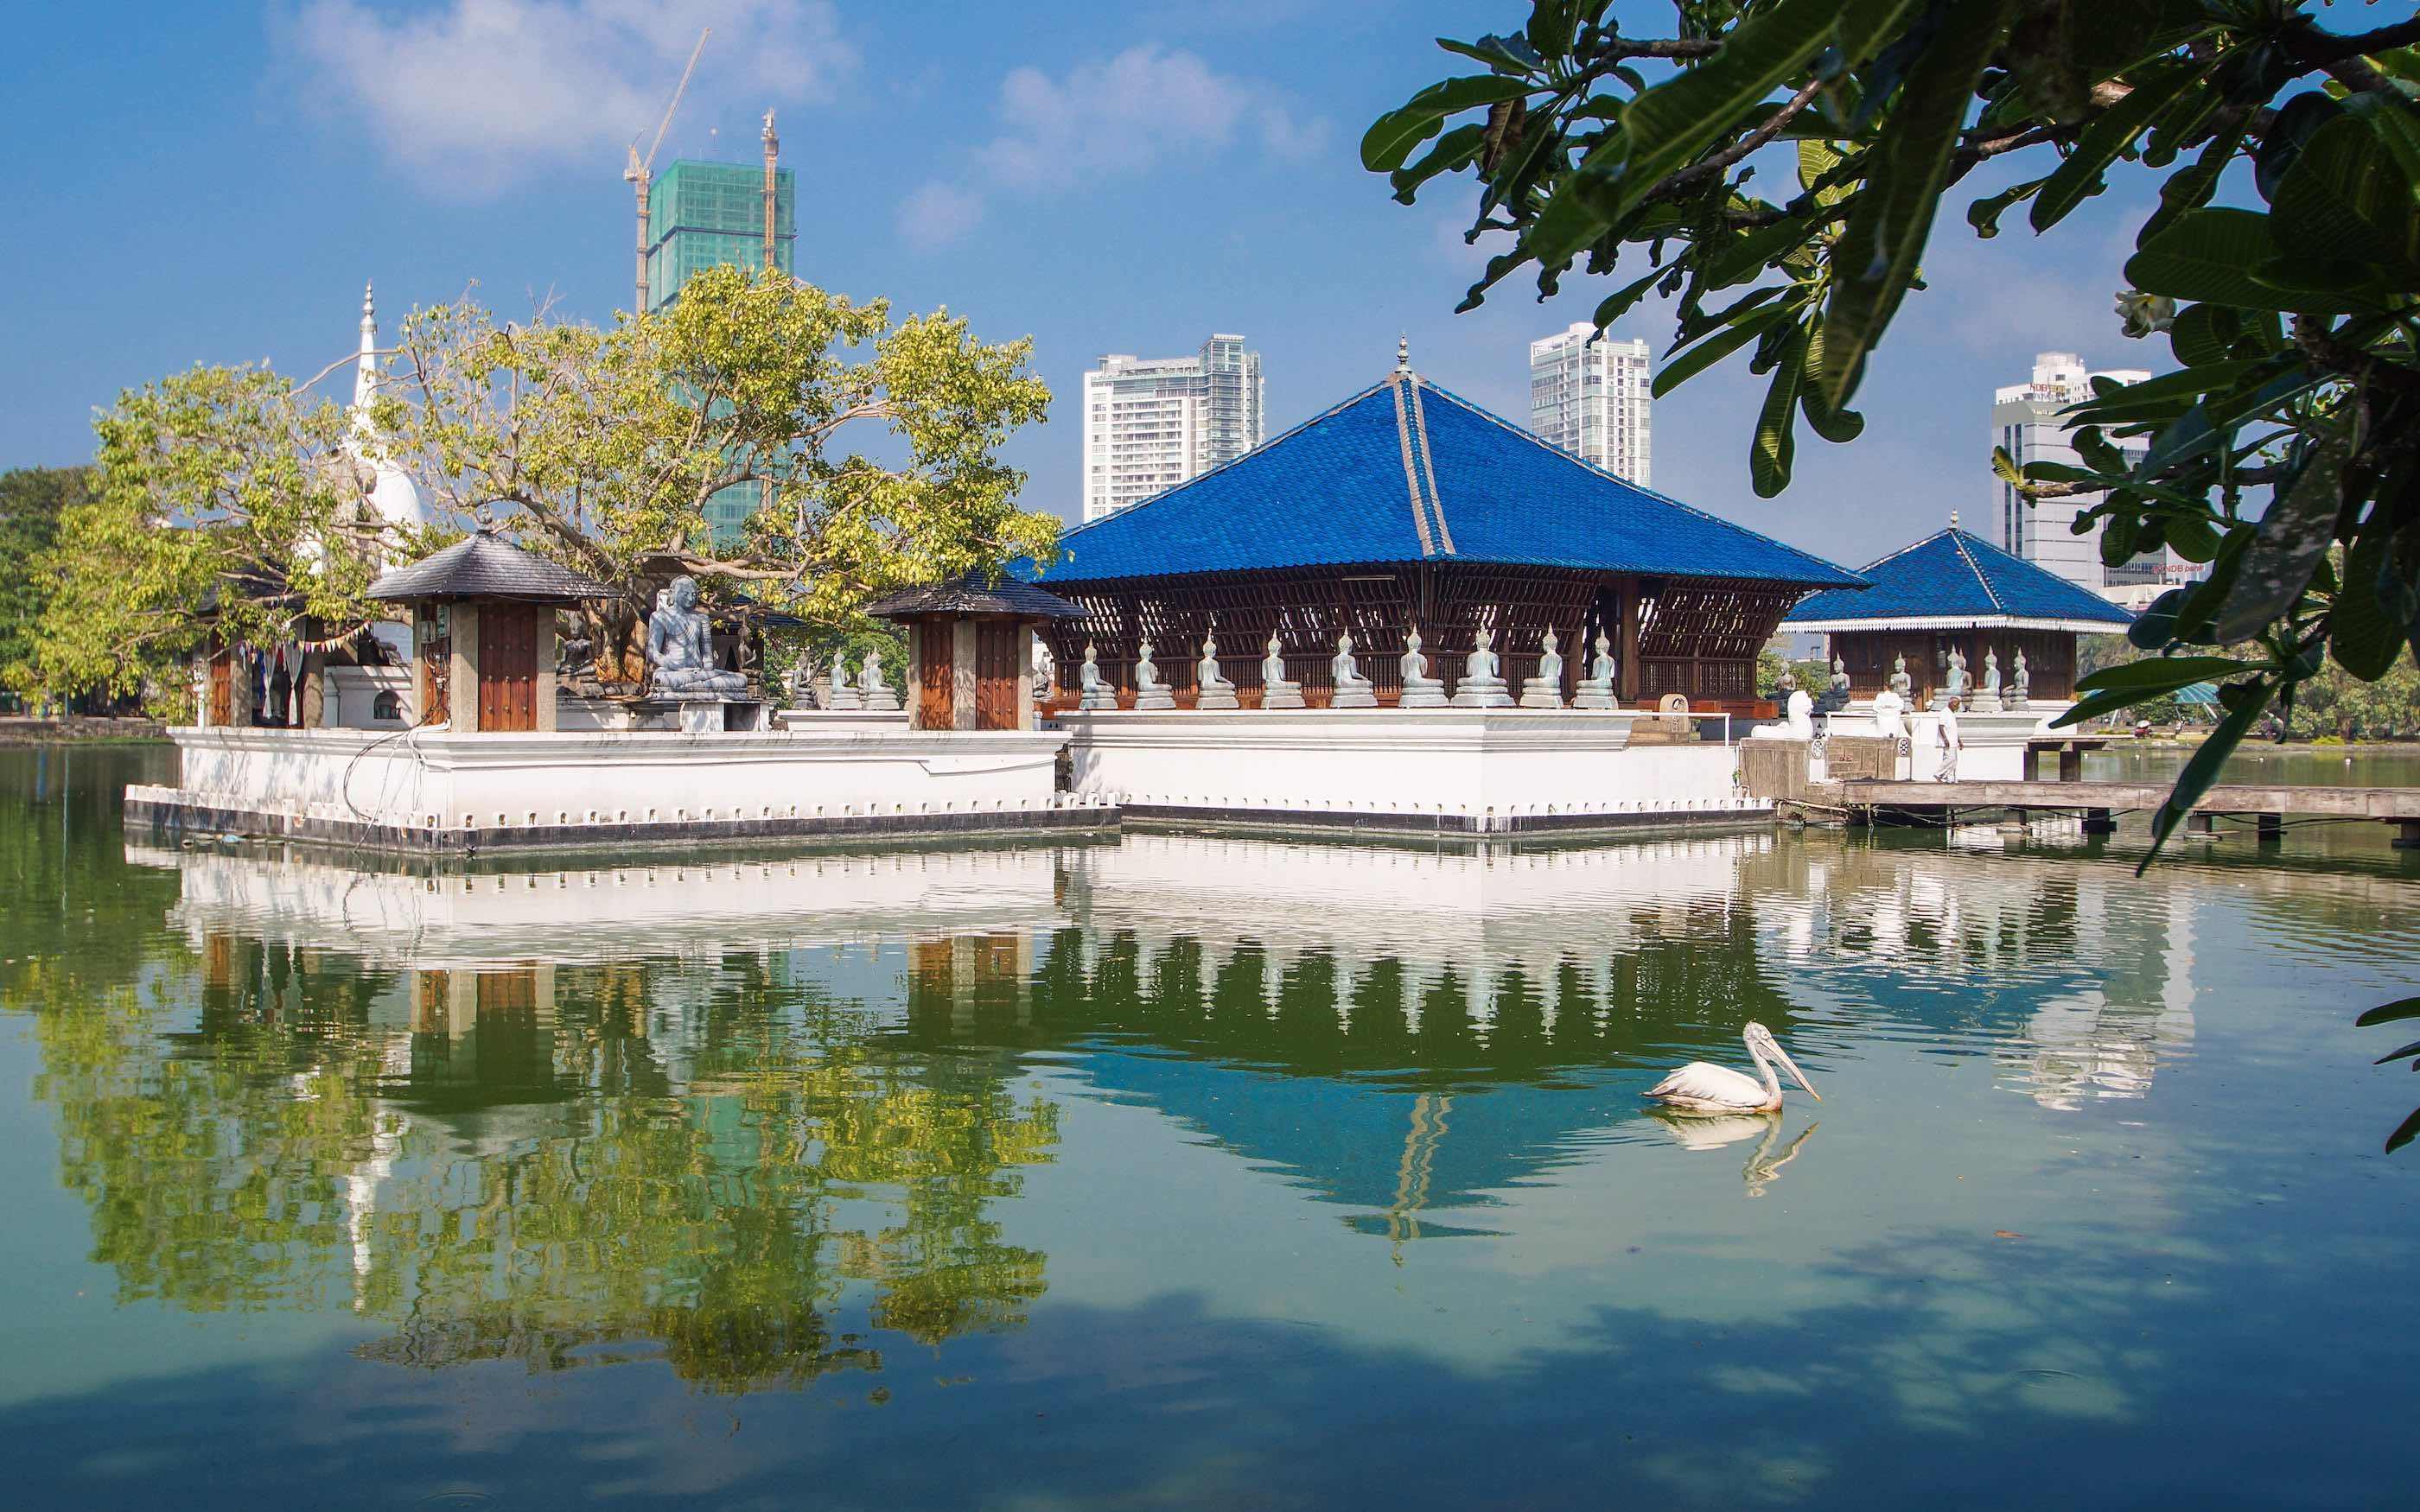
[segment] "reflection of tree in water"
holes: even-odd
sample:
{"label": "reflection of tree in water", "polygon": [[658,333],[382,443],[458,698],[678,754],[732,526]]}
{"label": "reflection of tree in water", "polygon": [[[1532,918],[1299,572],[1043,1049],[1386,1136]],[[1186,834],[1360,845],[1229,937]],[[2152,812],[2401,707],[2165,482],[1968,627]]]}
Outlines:
{"label": "reflection of tree in water", "polygon": [[[798,1382],[836,1368],[878,1368],[881,1330],[930,1344],[970,1330],[1016,1326],[1045,1288],[1043,1254],[1008,1243],[989,1210],[1056,1146],[1055,1108],[1012,1098],[996,1059],[904,1056],[872,1042],[861,1009],[810,1004],[767,961],[724,960],[676,1014],[683,1045],[656,1043],[648,1006],[678,995],[675,964],[367,976],[251,939],[209,938],[199,960],[163,969],[157,992],[113,989],[38,1018],[45,1066],[37,1093],[58,1110],[63,1183],[91,1207],[95,1257],[116,1270],[121,1301],[154,1297],[200,1311],[350,1305],[396,1329],[365,1353],[425,1366],[501,1356],[546,1369],[658,1352],[684,1378],[718,1390]],[[836,1332],[835,1316],[862,1300],[868,1333]],[[169,1032],[195,1001],[198,1027]]]}

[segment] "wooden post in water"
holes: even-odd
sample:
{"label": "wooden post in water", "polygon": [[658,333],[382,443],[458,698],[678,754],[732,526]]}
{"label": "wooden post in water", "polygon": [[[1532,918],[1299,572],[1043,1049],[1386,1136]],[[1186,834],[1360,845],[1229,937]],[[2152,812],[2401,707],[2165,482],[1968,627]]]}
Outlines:
{"label": "wooden post in water", "polygon": [[2262,845],[2274,845],[2282,843],[2284,825],[2282,813],[2263,812],[2257,817],[2257,841]]}

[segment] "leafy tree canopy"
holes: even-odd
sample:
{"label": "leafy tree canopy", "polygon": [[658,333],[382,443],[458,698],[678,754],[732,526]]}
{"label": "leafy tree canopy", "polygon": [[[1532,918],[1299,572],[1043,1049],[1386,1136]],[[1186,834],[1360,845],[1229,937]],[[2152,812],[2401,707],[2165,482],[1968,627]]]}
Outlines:
{"label": "leafy tree canopy", "polygon": [[[1676,340],[1653,387],[1657,394],[1738,353],[1770,384],[1752,433],[1749,472],[1761,496],[1788,485],[1798,428],[1844,443],[1865,428],[1853,404],[1868,364],[1907,293],[1922,286],[1918,261],[1944,200],[1978,164],[2011,154],[2024,176],[1966,207],[1968,224],[1987,238],[2021,207],[2034,233],[2050,232],[2126,162],[2164,174],[2143,217],[2119,306],[2132,337],[2164,335],[2181,370],[2132,387],[2106,387],[2068,416],[2083,466],[1996,464],[2030,498],[2086,494],[2112,563],[2164,546],[2209,568],[2206,581],[2163,598],[2133,631],[2136,644],[2164,656],[2095,673],[2073,720],[2201,681],[2222,680],[2223,718],[2154,822],[2155,851],[2249,729],[2332,661],[2351,678],[2374,683],[2420,648],[2420,369],[2413,347],[2420,263],[2420,20],[2353,32],[2332,28],[2303,0],[1676,0],[1670,36],[1624,35],[1606,0],[1537,0],[1522,30],[1439,45],[1478,66],[1425,88],[1368,129],[1361,155],[1406,204],[1440,175],[1477,180],[1472,236],[1510,234],[1463,307],[1527,267],[1545,295],[1575,270],[1625,278],[1595,311],[1604,328],[1655,291],[1677,300]],[[1794,158],[1794,183],[1768,193],[1776,159]],[[2250,189],[2243,204],[2221,203],[2222,183]]]}
{"label": "leafy tree canopy", "polygon": [[37,627],[51,595],[44,563],[56,540],[64,511],[86,496],[87,469],[35,469],[0,471],[0,689],[34,687],[39,682],[34,664]]}
{"label": "leafy tree canopy", "polygon": [[[39,634],[39,673],[54,687],[126,687],[199,638],[198,609],[212,606],[235,640],[289,640],[306,616],[334,636],[380,614],[364,593],[376,574],[485,523],[617,589],[623,597],[605,613],[610,640],[627,639],[661,576],[685,570],[710,588],[843,629],[870,594],[1050,551],[1058,521],[1016,505],[1024,475],[997,455],[1013,430],[1044,418],[1049,392],[1028,369],[1031,341],[985,345],[946,311],[895,320],[886,301],[860,304],[790,279],[726,268],[700,273],[668,310],[622,319],[609,331],[551,317],[504,323],[473,301],[415,312],[405,320],[366,423],[318,389],[258,365],[201,366],[127,392],[99,418],[96,498],[67,513],[54,557],[59,589]],[[411,476],[434,519],[425,530],[388,521],[371,499],[381,460]],[[738,486],[765,501],[736,541],[717,541],[703,512],[711,495]]]}

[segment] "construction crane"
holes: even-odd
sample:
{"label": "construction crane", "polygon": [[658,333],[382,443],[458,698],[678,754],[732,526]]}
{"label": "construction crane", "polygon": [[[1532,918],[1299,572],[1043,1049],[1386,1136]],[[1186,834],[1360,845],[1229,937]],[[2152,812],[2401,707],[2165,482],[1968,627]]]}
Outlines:
{"label": "construction crane", "polygon": [[669,104],[648,153],[643,160],[636,150],[636,138],[630,143],[624,179],[636,185],[636,300],[632,314],[644,314],[648,307],[649,242],[649,200],[652,162],[667,132],[711,29],[704,27]]}
{"label": "construction crane", "polygon": [[769,275],[776,269],[776,226],[777,174],[779,141],[775,129],[775,112],[768,108],[764,116],[762,136],[764,154],[763,209],[763,267]]}

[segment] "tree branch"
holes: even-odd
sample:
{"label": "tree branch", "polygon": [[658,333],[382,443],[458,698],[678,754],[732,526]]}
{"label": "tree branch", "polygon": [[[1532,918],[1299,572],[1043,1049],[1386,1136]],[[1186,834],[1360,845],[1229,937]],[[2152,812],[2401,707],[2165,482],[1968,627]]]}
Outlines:
{"label": "tree branch", "polygon": [[1725,149],[1698,163],[1670,175],[1647,196],[1648,202],[1675,197],[1692,186],[1718,174],[1772,142],[1787,125],[1808,106],[1824,85],[1822,78],[1812,78],[1785,102],[1766,122]]}

